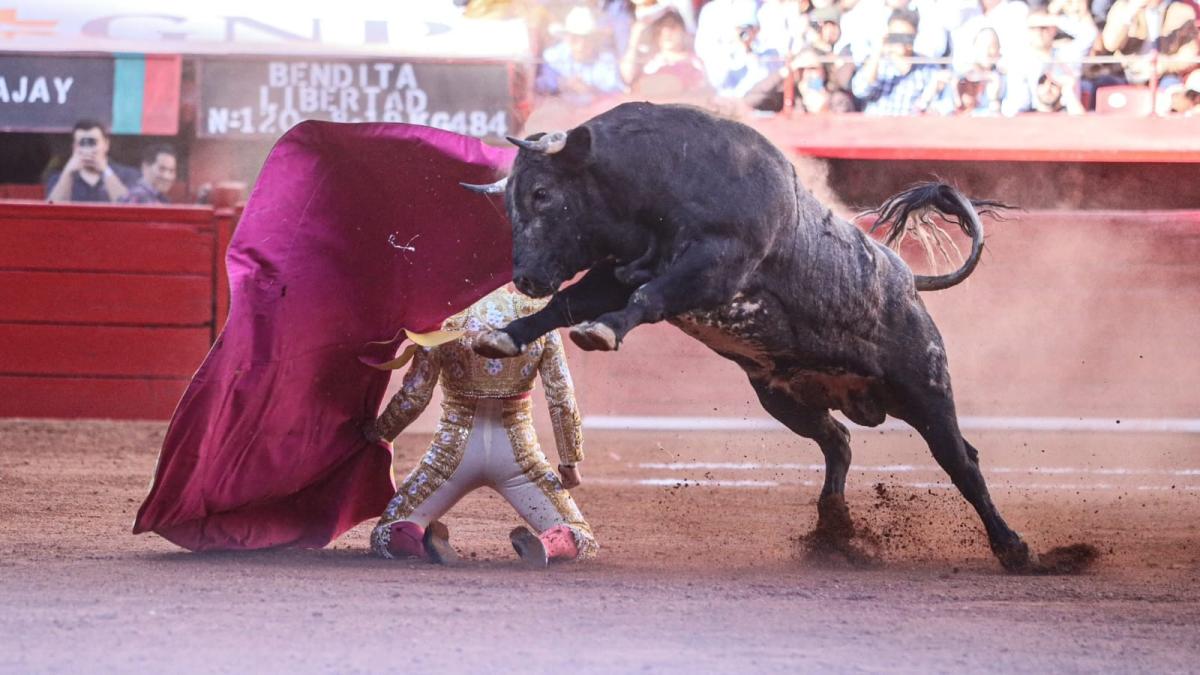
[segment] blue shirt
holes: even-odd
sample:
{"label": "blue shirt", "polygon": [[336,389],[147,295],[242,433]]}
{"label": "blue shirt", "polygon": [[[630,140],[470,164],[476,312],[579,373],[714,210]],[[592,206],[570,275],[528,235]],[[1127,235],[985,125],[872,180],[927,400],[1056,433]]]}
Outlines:
{"label": "blue shirt", "polygon": [[894,62],[882,61],[878,66],[875,81],[870,83],[865,76],[865,68],[861,68],[852,79],[852,92],[864,105],[863,110],[864,114],[883,115],[908,115],[924,112],[917,104],[935,76],[943,68],[929,64],[914,64],[908,73],[901,74]]}

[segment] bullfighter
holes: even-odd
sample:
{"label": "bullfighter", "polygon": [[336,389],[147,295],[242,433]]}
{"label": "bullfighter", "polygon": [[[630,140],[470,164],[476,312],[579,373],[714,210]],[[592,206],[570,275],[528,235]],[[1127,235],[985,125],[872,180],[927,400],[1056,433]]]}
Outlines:
{"label": "bullfighter", "polygon": [[[578,464],[583,458],[581,421],[561,339],[554,331],[531,343],[514,359],[495,359],[478,356],[473,350],[474,336],[538,311],[544,304],[501,287],[442,325],[446,334],[463,336],[443,344],[416,349],[401,388],[378,418],[365,427],[368,438],[391,441],[425,409],[440,378],[444,395],[443,412],[428,452],[400,485],[371,534],[371,551],[384,558],[417,557],[448,565],[458,561],[444,525],[436,521],[468,493],[485,485],[499,492],[533,529],[518,526],[509,536],[522,561],[542,568],[552,560],[575,560],[593,557],[598,549],[591,529],[567,489],[580,484]],[[531,392],[538,373],[542,377],[554,430],[562,478],[554,472],[540,448],[533,426]]]}

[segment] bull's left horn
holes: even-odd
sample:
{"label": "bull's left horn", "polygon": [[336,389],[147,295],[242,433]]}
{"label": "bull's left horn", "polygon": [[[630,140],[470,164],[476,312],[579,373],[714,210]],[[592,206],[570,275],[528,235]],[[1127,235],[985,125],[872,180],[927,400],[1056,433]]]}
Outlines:
{"label": "bull's left horn", "polygon": [[548,154],[554,154],[560,151],[565,147],[567,139],[567,133],[560,131],[545,135],[535,141],[524,140],[510,136],[506,137],[509,142],[523,149]]}
{"label": "bull's left horn", "polygon": [[476,184],[460,183],[461,186],[473,192],[489,195],[496,194],[504,194],[506,187],[508,178],[507,176],[491,184],[486,184],[482,185]]}

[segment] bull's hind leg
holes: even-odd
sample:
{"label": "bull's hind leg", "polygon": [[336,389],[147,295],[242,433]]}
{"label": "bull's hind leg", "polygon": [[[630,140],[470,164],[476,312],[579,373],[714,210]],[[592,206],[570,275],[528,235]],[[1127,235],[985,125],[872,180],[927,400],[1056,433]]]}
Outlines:
{"label": "bull's hind leg", "polygon": [[928,391],[925,396],[908,400],[904,411],[897,411],[897,415],[916,429],[927,443],[935,459],[968,502],[975,508],[985,527],[991,548],[1005,569],[1012,571],[1029,571],[1035,561],[1026,544],[1016,532],[1011,529],[1000,515],[992,501],[978,462],[978,451],[963,439],[958,427],[954,404],[947,391]]}
{"label": "bull's hind leg", "polygon": [[854,528],[845,499],[845,484],[851,461],[850,435],[845,426],[832,417],[828,410],[807,406],[790,395],[753,380],[752,384],[764,409],[794,433],[817,442],[825,458],[826,469],[824,483],[818,502],[818,521],[816,534],[828,543],[845,545],[854,533]]}

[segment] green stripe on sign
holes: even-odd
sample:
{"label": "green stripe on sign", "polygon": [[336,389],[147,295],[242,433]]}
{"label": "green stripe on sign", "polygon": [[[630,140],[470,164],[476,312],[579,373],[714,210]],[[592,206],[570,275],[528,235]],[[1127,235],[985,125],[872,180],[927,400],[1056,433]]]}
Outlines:
{"label": "green stripe on sign", "polygon": [[118,54],[115,59],[114,67],[113,112],[111,131],[118,134],[140,134],[142,129],[142,118],[146,64],[143,54]]}

